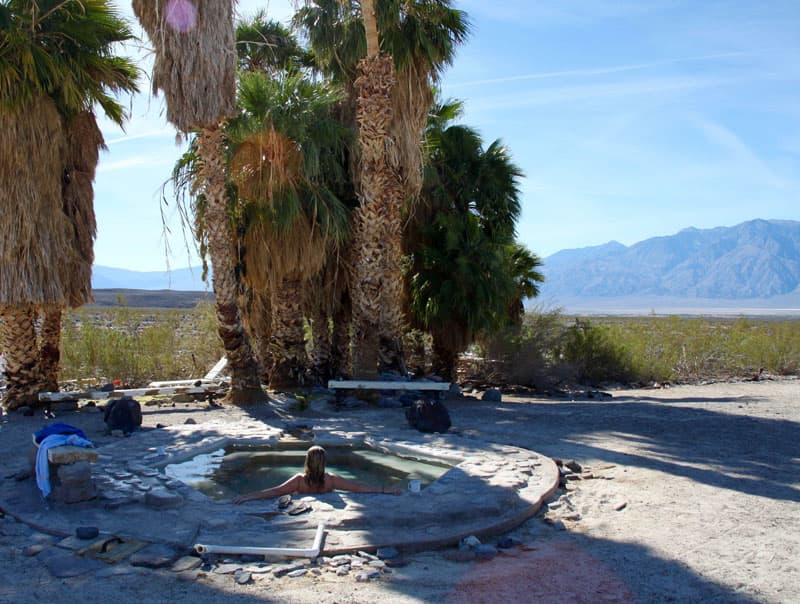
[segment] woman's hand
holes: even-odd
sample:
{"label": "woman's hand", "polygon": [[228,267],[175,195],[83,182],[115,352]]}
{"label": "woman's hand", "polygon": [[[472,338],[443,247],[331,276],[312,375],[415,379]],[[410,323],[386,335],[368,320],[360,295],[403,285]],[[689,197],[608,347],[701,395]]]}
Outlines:
{"label": "woman's hand", "polygon": [[233,504],[241,504],[253,500],[260,498],[257,493],[252,493],[250,494],[240,495],[232,499]]}

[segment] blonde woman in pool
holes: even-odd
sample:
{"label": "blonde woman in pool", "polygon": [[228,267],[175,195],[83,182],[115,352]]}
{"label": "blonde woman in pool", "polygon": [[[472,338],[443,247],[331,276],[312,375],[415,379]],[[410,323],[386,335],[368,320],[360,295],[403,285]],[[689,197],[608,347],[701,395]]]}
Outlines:
{"label": "blonde woman in pool", "polygon": [[326,472],[326,457],[325,450],[319,446],[313,446],[307,450],[304,466],[304,473],[295,475],[280,485],[270,488],[238,496],[233,499],[233,503],[240,504],[252,500],[273,498],[289,494],[317,494],[340,490],[363,493],[401,494],[402,490],[390,487],[375,487]]}

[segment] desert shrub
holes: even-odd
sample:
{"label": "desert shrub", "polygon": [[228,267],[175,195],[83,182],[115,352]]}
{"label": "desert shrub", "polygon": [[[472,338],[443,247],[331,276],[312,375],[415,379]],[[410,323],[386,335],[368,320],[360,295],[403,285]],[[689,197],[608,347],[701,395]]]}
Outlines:
{"label": "desert shrub", "polygon": [[608,382],[644,383],[694,381],[704,379],[748,378],[757,375],[761,369],[773,375],[796,375],[800,370],[800,322],[795,320],[691,317],[597,317],[590,320],[565,317],[557,311],[537,311],[527,313],[519,327],[492,334],[481,341],[481,349],[462,362],[463,378],[493,384],[511,384],[545,388],[563,383],[582,382],[593,384]]}
{"label": "desert shrub", "polygon": [[633,358],[625,344],[619,341],[607,326],[594,324],[586,320],[578,319],[564,332],[562,360],[574,368],[579,381],[593,383],[610,382],[626,382],[635,378]]}
{"label": "desert shrub", "polygon": [[209,303],[202,303],[190,311],[117,308],[83,308],[66,314],[63,320],[60,374],[61,380],[86,380],[91,381],[118,380],[129,386],[142,386],[153,380],[188,379],[204,375],[223,354],[221,344],[217,335],[213,306]]}
{"label": "desert shrub", "polygon": [[483,336],[478,346],[462,365],[465,369],[465,377],[493,384],[515,384],[543,388],[552,387],[564,381],[573,381],[576,377],[574,369],[561,363],[565,320],[558,309],[537,309],[532,312],[527,312],[520,323]]}

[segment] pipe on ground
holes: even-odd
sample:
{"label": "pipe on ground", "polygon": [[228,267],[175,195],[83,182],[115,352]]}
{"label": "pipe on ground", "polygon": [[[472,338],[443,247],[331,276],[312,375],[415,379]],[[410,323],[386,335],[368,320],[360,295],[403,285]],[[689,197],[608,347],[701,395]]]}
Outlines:
{"label": "pipe on ground", "polygon": [[320,554],[325,525],[321,521],[317,527],[313,544],[311,549],[268,547],[259,547],[216,545],[197,544],[193,547],[198,554],[214,553],[240,555],[254,555],[296,557],[316,558]]}

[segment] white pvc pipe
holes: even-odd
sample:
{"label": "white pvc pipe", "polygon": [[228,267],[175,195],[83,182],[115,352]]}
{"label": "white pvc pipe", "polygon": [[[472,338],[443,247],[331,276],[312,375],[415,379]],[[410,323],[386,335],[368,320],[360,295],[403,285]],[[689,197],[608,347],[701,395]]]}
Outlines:
{"label": "white pvc pipe", "polygon": [[317,558],[321,550],[323,536],[325,525],[321,521],[318,525],[313,544],[310,549],[266,547],[231,546],[223,545],[213,545],[197,544],[193,547],[198,554],[215,553],[239,555],[252,555],[275,556]]}

